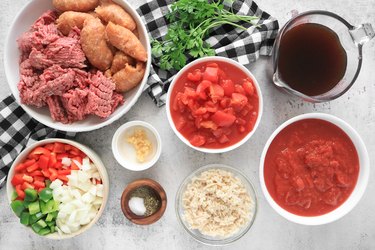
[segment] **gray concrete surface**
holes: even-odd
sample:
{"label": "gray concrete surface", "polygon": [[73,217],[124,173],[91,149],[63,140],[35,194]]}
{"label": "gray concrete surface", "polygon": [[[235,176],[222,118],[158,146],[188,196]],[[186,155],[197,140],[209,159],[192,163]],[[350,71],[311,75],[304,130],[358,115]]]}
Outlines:
{"label": "gray concrete surface", "polygon": [[[259,212],[253,227],[243,238],[231,245],[217,249],[361,249],[375,249],[375,171],[371,171],[369,183],[365,194],[357,206],[343,218],[331,224],[311,227],[294,224],[280,217],[267,203],[260,189],[258,174],[259,158],[265,142],[276,127],[289,118],[306,112],[322,112],[336,115],[350,123],[364,139],[370,154],[371,163],[375,162],[375,97],[375,39],[364,47],[364,58],[362,70],[357,81],[351,90],[337,100],[323,104],[310,104],[278,91],[272,84],[269,72],[271,66],[269,60],[263,58],[253,64],[250,68],[260,83],[264,97],[264,114],[259,128],[251,140],[237,150],[220,155],[208,155],[196,152],[183,144],[173,133],[167,123],[165,108],[157,109],[147,95],[142,96],[132,110],[118,121],[108,127],[92,132],[79,134],[76,140],[90,146],[101,156],[107,167],[110,178],[110,198],[104,214],[93,228],[84,234],[73,239],[62,241],[52,241],[41,238],[31,233],[20,224],[9,208],[4,190],[0,190],[0,249],[138,249],[207,249],[211,248],[197,242],[189,236],[179,224],[175,215],[174,202],[176,191],[183,178],[199,167],[211,163],[224,163],[242,170],[253,182],[258,193],[259,203]],[[110,142],[114,132],[121,124],[132,120],[143,120],[151,123],[159,130],[164,144],[162,155],[158,163],[152,168],[144,172],[136,173],[125,170],[116,162],[112,154]],[[123,215],[120,208],[120,198],[122,191],[128,182],[141,177],[150,177],[160,182],[167,192],[169,203],[164,217],[153,226],[137,226],[130,223]],[[355,1],[345,0],[257,0],[260,7],[279,19],[281,25],[287,21],[293,10],[302,11],[317,9],[329,10],[341,15],[354,25],[369,21],[375,27],[375,0],[359,0]],[[7,30],[15,15],[28,0],[1,0],[0,5],[0,57],[3,57],[4,40]],[[0,66],[0,98],[5,97],[9,92],[1,59]],[[131,0],[135,7],[144,1]]]}

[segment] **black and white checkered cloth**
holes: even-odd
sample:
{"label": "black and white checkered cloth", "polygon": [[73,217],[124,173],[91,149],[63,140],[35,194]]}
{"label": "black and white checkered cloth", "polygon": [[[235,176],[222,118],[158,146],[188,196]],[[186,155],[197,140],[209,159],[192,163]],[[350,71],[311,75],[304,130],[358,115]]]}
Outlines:
{"label": "black and white checkered cloth", "polygon": [[[231,58],[246,66],[257,59],[261,55],[270,55],[271,53],[273,44],[279,28],[278,21],[267,13],[261,10],[254,1],[248,0],[237,0],[233,1],[224,1],[226,8],[237,14],[260,17],[256,26],[246,23],[241,23],[247,30],[238,29],[231,26],[224,26],[216,28],[211,32],[210,37],[206,40],[215,50],[216,55]],[[168,29],[168,22],[166,15],[169,11],[169,6],[174,1],[168,0],[147,0],[147,3],[139,7],[138,12],[143,19],[150,34],[153,39],[162,40],[166,34]],[[148,83],[148,92],[158,106],[164,105],[166,100],[166,94],[170,83],[173,77],[177,72],[161,70],[158,65],[158,60],[153,59],[152,63],[151,72]]]}
{"label": "black and white checkered cloth", "polygon": [[[237,0],[225,7],[232,9],[234,13],[238,13],[244,15],[255,15],[260,17],[256,27],[246,23],[241,24],[248,29],[246,31],[225,26],[213,30],[210,37],[207,41],[215,50],[216,55],[228,57],[238,61],[245,66],[254,61],[261,55],[270,55],[274,41],[279,27],[276,19],[259,9],[255,2],[248,0]],[[12,162],[23,149],[34,142],[43,139],[52,137],[69,138],[74,137],[75,133],[69,133],[57,131],[45,126],[28,116],[15,100],[13,96],[11,95],[0,102],[0,185],[3,178],[7,173]],[[139,7],[138,12],[141,16],[146,24],[148,31],[153,39],[162,39],[167,32],[168,22],[165,17],[169,10],[169,5],[173,2],[170,0],[147,0],[147,3]],[[158,66],[158,61],[153,59],[147,90],[157,105],[160,106],[165,105],[166,93],[173,76],[177,72],[161,70]]]}
{"label": "black and white checkered cloth", "polygon": [[0,178],[3,174],[7,174],[13,161],[22,150],[27,146],[39,140],[47,138],[70,138],[74,137],[75,133],[70,133],[58,131],[51,128],[47,127],[33,119],[27,114],[15,100],[14,96],[10,95],[0,102],[0,170],[1,168]]}

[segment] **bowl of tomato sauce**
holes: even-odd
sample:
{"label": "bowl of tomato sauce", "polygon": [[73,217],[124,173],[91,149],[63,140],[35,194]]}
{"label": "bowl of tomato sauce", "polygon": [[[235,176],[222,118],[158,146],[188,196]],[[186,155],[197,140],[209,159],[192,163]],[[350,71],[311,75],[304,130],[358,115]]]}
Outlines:
{"label": "bowl of tomato sauce", "polygon": [[265,145],[260,162],[260,179],[262,191],[272,208],[283,217],[293,222],[306,225],[317,225],[326,224],[339,219],[351,211],[357,204],[365,192],[369,176],[369,156],[365,145],[358,133],[346,122],[332,115],[320,113],[310,113],[297,116],[285,122],[276,129]]}
{"label": "bowl of tomato sauce", "polygon": [[179,71],[171,83],[167,97],[166,107],[168,120],[171,127],[180,140],[189,146],[199,151],[207,153],[223,153],[234,149],[245,143],[255,132],[261,119],[263,107],[262,95],[258,82],[248,69],[234,60],[223,57],[214,56],[199,59],[192,62]]}

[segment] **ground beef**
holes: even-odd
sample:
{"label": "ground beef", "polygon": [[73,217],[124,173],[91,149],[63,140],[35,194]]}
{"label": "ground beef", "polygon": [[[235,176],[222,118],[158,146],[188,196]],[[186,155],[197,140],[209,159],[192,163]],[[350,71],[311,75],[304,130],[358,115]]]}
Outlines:
{"label": "ground beef", "polygon": [[103,118],[110,116],[118,106],[124,103],[123,95],[115,92],[115,85],[111,80],[95,69],[90,72],[87,71],[86,58],[80,44],[80,30],[74,27],[68,36],[63,36],[57,29],[55,22],[57,18],[57,13],[53,11],[47,11],[34,23],[30,30],[22,35],[17,41],[21,55],[20,59],[20,80],[18,87],[22,103],[39,107],[48,106],[53,120],[65,123],[72,123],[72,122],[85,119],[87,115],[93,114]]}
{"label": "ground beef", "polygon": [[51,115],[52,119],[56,121],[59,121],[63,123],[69,123],[66,113],[59,96],[49,96],[46,101],[48,105]]}

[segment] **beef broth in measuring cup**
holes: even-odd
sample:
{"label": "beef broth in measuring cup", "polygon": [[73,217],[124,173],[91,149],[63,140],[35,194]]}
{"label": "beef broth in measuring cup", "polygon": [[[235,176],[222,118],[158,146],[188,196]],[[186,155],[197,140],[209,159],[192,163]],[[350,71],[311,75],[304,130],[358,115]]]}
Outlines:
{"label": "beef broth in measuring cup", "polygon": [[273,80],[275,84],[290,93],[300,97],[307,101],[316,102],[330,101],[344,94],[353,84],[357,78],[361,68],[362,60],[362,45],[375,36],[374,32],[370,24],[365,24],[355,27],[339,16],[333,13],[325,11],[310,11],[301,14],[295,17],[286,24],[280,31],[275,42],[273,54],[273,61],[274,71]]}
{"label": "beef broth in measuring cup", "polygon": [[347,56],[345,51],[340,42],[339,38],[335,32],[323,25],[312,23],[305,23],[296,26],[286,32],[282,38],[280,44],[278,67],[281,79],[285,82],[292,88],[297,91],[309,96],[314,96],[326,93],[336,86],[345,74],[347,63]]}

